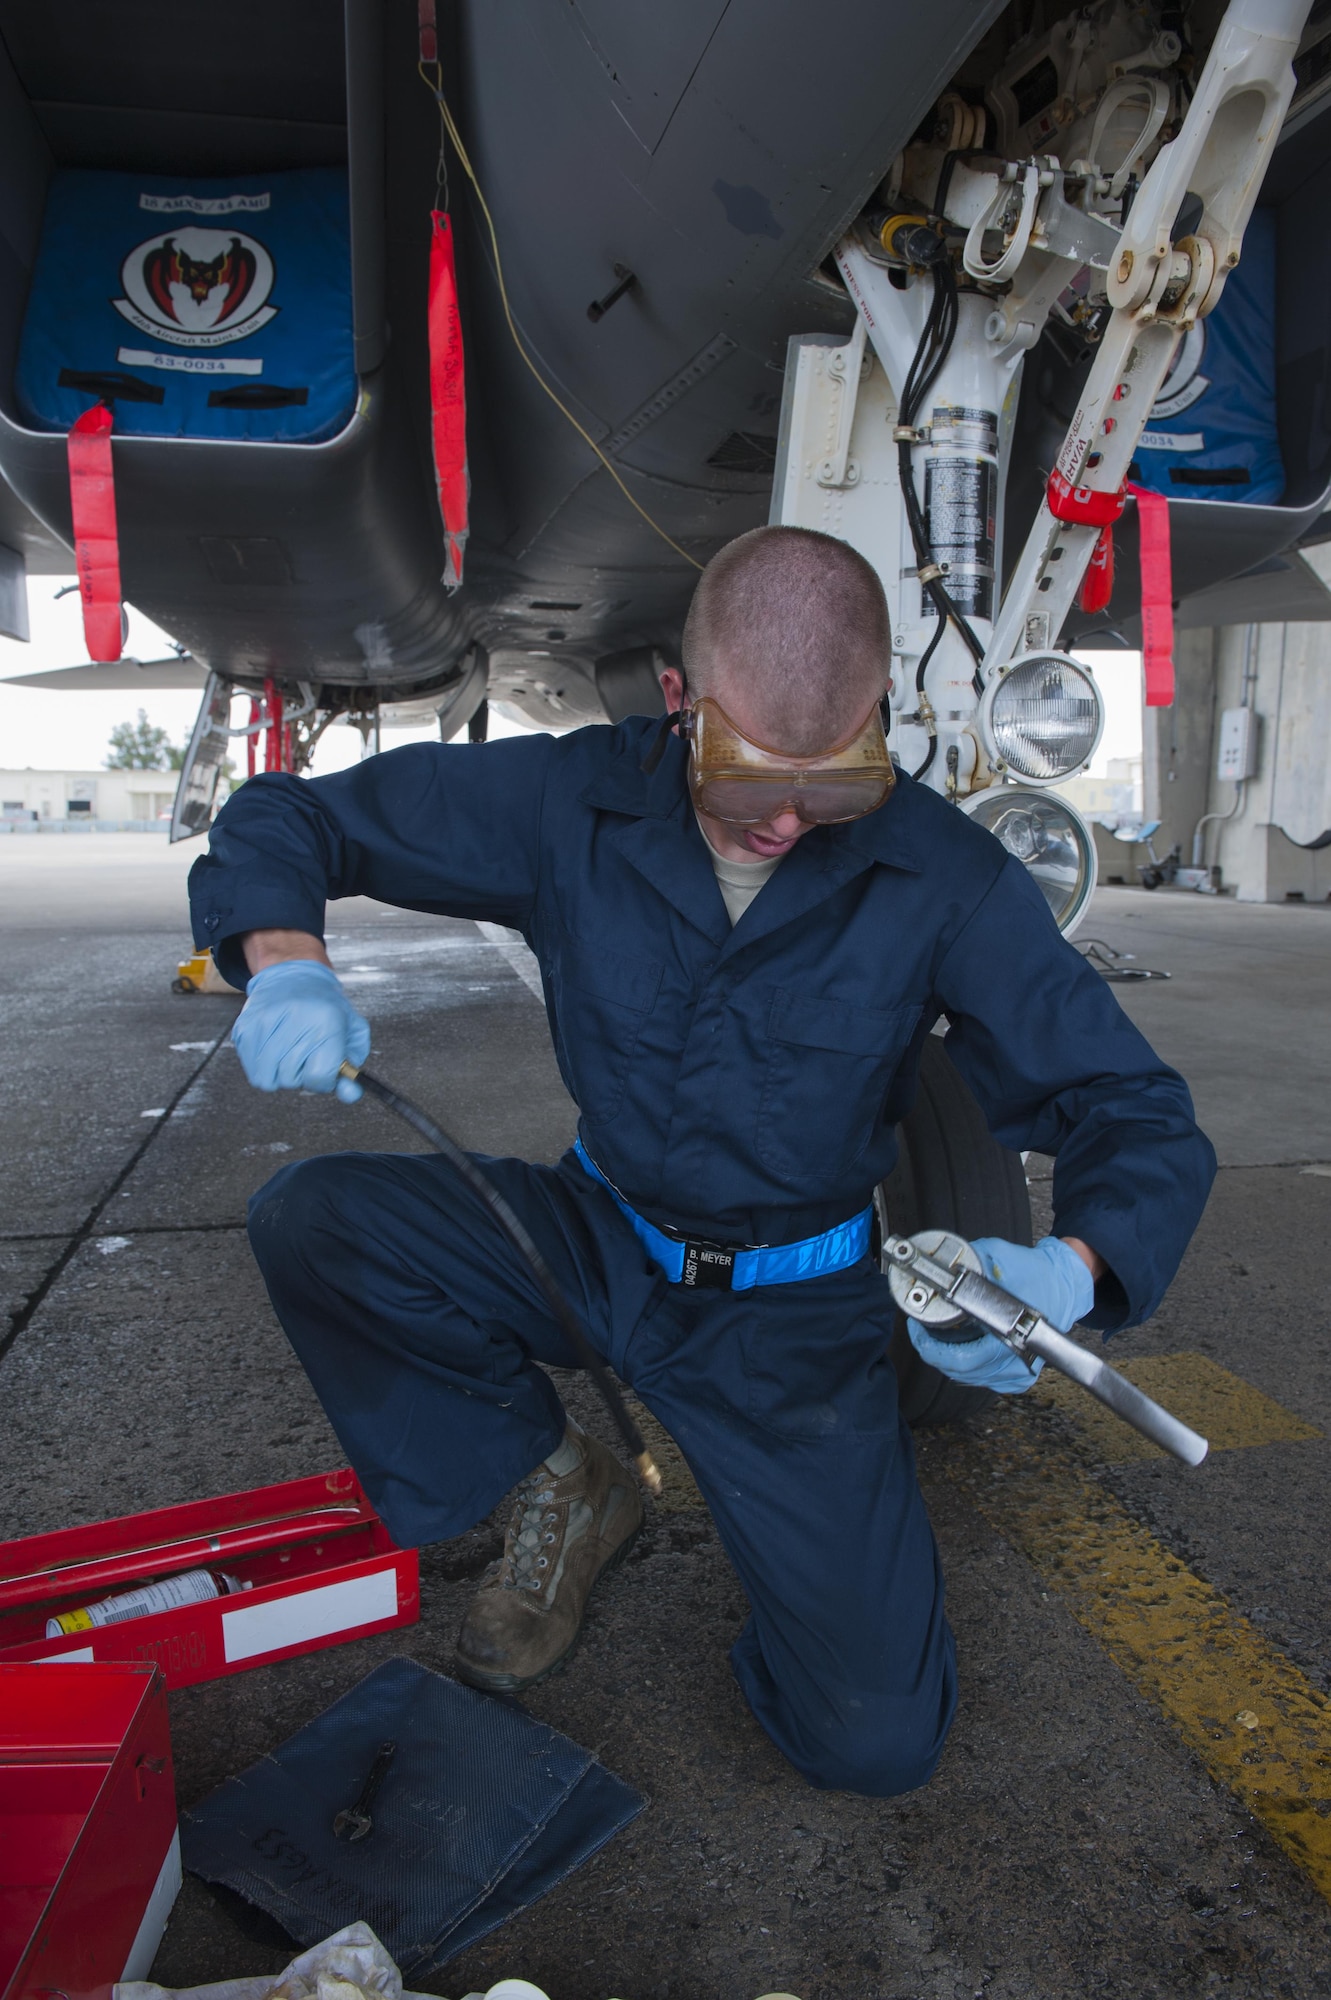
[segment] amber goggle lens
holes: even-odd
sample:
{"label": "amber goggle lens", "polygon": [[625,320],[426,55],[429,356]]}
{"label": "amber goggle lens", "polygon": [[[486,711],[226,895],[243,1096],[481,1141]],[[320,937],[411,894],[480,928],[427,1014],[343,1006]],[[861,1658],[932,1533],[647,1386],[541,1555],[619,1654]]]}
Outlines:
{"label": "amber goggle lens", "polygon": [[757,825],[791,809],[806,823],[836,823],[860,817],[882,806],[893,788],[895,776],[878,705],[854,735],[820,755],[802,758],[776,751],[743,735],[712,697],[701,697],[690,710],[688,732],[692,752],[689,767],[690,792],[697,810],[731,824]]}

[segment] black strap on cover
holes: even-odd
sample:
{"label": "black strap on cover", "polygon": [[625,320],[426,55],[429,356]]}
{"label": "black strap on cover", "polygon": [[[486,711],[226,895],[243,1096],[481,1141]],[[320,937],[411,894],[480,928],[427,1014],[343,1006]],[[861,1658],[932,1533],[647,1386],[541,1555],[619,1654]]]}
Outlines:
{"label": "black strap on cover", "polygon": [[58,378],[58,386],[83,391],[112,407],[116,401],[162,405],[166,393],[161,385],[143,382],[134,376],[114,371],[97,372],[62,368]]}
{"label": "black strap on cover", "polygon": [[248,410],[264,410],[307,405],[309,393],[308,388],[255,383],[239,385],[210,392],[207,401],[208,407]]}

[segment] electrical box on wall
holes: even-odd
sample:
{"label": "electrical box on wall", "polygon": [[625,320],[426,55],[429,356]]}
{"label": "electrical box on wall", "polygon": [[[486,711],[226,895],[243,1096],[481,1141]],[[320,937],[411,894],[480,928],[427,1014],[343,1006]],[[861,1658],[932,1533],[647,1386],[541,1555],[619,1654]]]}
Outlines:
{"label": "electrical box on wall", "polygon": [[1217,774],[1220,779],[1239,781],[1254,777],[1257,764],[1257,716],[1251,708],[1239,707],[1223,711],[1220,720]]}

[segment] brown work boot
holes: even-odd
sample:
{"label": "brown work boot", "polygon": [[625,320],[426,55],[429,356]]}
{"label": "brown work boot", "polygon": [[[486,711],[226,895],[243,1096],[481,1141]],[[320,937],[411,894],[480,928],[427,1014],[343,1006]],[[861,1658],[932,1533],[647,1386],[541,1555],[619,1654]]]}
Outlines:
{"label": "brown work boot", "polygon": [[542,1463],[515,1488],[502,1558],[487,1570],[459,1633],[455,1665],[460,1678],[484,1690],[511,1694],[525,1689],[563,1662],[576,1644],[589,1594],[600,1572],[625,1556],[642,1526],[643,1508],[633,1477],[605,1446],[570,1425],[565,1442],[578,1450],[581,1462],[560,1477]]}

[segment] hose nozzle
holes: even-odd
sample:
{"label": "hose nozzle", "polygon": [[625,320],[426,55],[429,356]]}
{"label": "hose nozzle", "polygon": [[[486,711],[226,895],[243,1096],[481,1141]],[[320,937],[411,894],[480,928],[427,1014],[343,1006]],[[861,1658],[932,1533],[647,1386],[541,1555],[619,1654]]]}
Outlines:
{"label": "hose nozzle", "polygon": [[660,1495],[663,1484],[661,1475],[649,1451],[645,1450],[635,1458],[636,1469],[642,1482],[649,1492],[655,1497]]}

